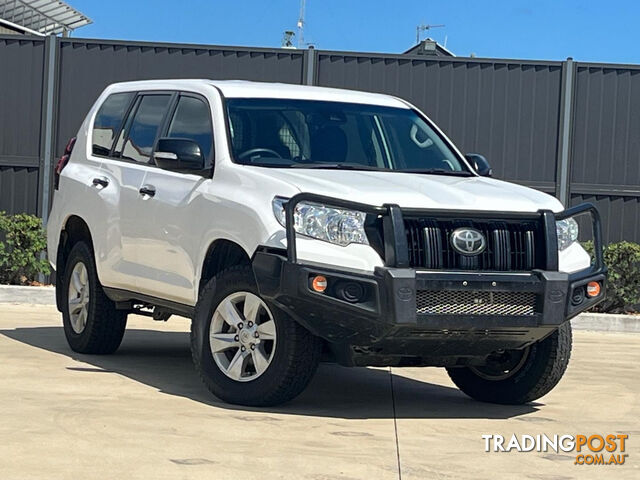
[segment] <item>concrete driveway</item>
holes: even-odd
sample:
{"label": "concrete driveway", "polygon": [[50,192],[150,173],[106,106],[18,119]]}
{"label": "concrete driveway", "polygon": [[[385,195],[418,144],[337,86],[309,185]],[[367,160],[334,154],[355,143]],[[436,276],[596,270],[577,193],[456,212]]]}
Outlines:
{"label": "concrete driveway", "polygon": [[[568,372],[558,388],[535,404],[514,407],[483,404],[468,399],[455,388],[442,369],[348,369],[331,365],[323,365],[307,391],[288,405],[267,409],[253,409],[226,405],[207,393],[194,372],[188,346],[188,321],[174,317],[167,324],[132,316],[120,351],[112,356],[77,355],[67,347],[55,307],[0,304],[0,479],[48,479],[227,479],[282,478],[320,480],[347,479],[400,479],[591,478],[640,478],[640,335],[574,332],[574,353]],[[534,452],[485,453],[481,434],[499,434],[509,438],[514,434],[628,434],[625,465],[600,466],[574,465],[576,453]]]}

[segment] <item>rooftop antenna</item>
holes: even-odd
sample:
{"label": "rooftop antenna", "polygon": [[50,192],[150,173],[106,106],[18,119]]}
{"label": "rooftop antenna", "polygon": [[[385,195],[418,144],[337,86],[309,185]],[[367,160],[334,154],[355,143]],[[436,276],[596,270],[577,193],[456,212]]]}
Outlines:
{"label": "rooftop antenna", "polygon": [[298,48],[304,48],[304,36],[305,16],[306,0],[300,0],[300,7],[299,18],[297,23],[298,33],[297,44],[298,42]]}
{"label": "rooftop antenna", "polygon": [[293,43],[293,40],[295,36],[295,32],[291,30],[288,30],[284,32],[281,44],[282,48],[291,48],[295,49],[295,47]]}
{"label": "rooftop antenna", "polygon": [[416,27],[416,44],[419,44],[421,40],[420,38],[421,36],[421,32],[427,31],[432,29],[434,28],[438,28],[445,27],[445,25],[443,24],[434,25],[426,24],[421,24]]}

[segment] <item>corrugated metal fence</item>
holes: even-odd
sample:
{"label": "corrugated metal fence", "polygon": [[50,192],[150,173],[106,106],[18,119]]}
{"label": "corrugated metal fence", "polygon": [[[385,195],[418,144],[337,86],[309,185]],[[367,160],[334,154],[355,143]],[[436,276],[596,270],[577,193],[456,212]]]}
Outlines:
{"label": "corrugated metal fence", "polygon": [[[640,66],[582,64],[573,61],[557,62],[413,56],[303,50],[224,47],[74,39],[49,39],[0,36],[0,210],[34,212],[46,217],[52,164],[61,154],[67,139],[74,135],[87,110],[103,88],[111,82],[153,78],[183,78],[244,79],[339,87],[392,94],[407,99],[423,110],[465,151],[485,154],[494,167],[495,177],[520,183],[554,194],[567,203],[595,202],[601,210],[605,221],[604,236],[607,241],[631,240],[640,242]],[[48,129],[47,109],[53,110]]]}
{"label": "corrugated metal fence", "polygon": [[9,37],[0,37],[0,210],[6,210],[10,212],[21,212],[38,213],[38,180],[42,157],[40,149],[40,133],[41,129],[45,42],[41,39],[24,39],[14,36]]}

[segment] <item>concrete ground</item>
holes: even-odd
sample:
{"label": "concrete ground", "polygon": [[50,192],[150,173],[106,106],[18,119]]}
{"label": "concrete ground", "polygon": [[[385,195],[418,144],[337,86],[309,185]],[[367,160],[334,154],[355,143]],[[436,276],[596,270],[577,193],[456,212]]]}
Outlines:
{"label": "concrete ground", "polygon": [[[4,480],[45,479],[275,479],[496,479],[640,478],[640,335],[574,331],[574,352],[567,374],[555,390],[537,402],[523,406],[500,406],[473,402],[458,391],[442,369],[426,368],[372,369],[350,369],[329,365],[322,366],[309,388],[290,404],[276,408],[252,409],[223,404],[205,390],[193,370],[188,345],[188,321],[173,317],[167,324],[132,316],[120,352],[111,356],[76,355],[66,345],[58,314],[52,306],[0,305],[0,478]],[[628,434],[625,465],[585,466],[574,465],[575,453],[485,453],[481,434],[499,434],[509,438],[513,434]]]}

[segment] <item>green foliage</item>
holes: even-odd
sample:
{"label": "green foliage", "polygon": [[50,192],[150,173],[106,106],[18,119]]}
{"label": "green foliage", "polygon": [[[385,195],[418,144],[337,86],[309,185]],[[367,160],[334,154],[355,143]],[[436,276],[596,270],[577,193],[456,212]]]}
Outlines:
{"label": "green foliage", "polygon": [[[607,290],[607,299],[595,308],[599,311],[614,313],[640,311],[640,244],[624,241],[607,245],[604,249],[604,261],[608,269]],[[583,247],[593,256],[594,247],[592,242],[586,242]]]}
{"label": "green foliage", "polygon": [[41,258],[41,253],[46,249],[46,236],[41,219],[35,216],[25,214],[7,215],[0,211],[0,283],[17,284],[26,284],[36,281],[39,273],[47,275],[51,272],[47,260]]}

